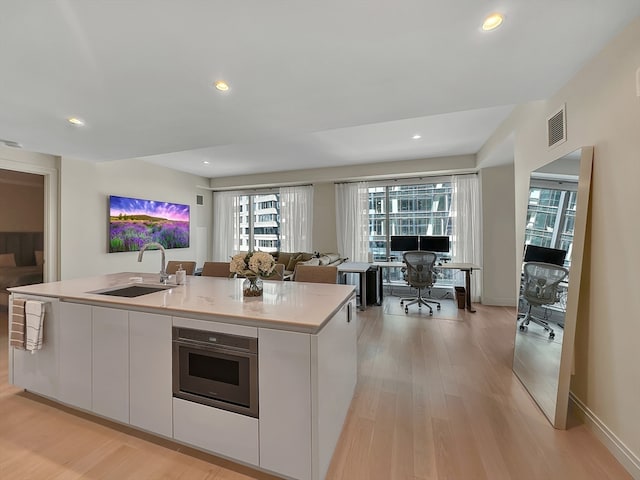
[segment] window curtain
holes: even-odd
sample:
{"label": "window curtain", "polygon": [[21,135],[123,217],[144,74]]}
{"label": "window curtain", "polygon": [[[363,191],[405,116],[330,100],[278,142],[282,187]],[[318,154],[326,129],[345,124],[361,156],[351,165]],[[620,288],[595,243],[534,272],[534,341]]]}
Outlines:
{"label": "window curtain", "polygon": [[313,186],[300,186],[298,187],[282,187],[279,189],[280,197],[280,250],[286,252],[312,252],[313,207]]}
{"label": "window curtain", "polygon": [[239,225],[240,223],[239,200],[237,192],[214,192],[213,201],[213,236],[214,240],[213,249],[213,261],[228,262],[233,255],[239,250]]}
{"label": "window curtain", "polygon": [[338,253],[354,262],[364,262],[368,261],[369,243],[368,239],[369,221],[368,186],[365,181],[356,183],[336,184],[336,224]]}
{"label": "window curtain", "polygon": [[[458,263],[471,263],[482,266],[481,205],[479,179],[477,175],[454,175],[451,180],[452,188],[451,210],[452,222],[452,261]],[[472,301],[479,302],[482,294],[482,283],[481,272],[477,271],[471,275],[471,285]]]}

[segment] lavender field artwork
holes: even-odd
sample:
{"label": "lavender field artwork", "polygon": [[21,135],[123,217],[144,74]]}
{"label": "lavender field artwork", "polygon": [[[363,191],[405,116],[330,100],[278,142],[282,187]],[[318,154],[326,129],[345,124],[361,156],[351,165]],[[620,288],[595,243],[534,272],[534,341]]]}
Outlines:
{"label": "lavender field artwork", "polygon": [[138,251],[145,243],[158,242],[166,248],[189,248],[189,230],[190,209],[189,205],[162,202],[115,196],[109,196],[110,221],[109,230],[109,253],[117,252]]}

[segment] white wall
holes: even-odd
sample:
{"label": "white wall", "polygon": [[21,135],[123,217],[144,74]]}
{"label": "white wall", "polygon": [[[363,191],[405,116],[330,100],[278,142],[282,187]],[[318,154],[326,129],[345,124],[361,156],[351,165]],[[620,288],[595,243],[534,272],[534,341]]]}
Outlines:
{"label": "white wall", "polygon": [[[640,365],[638,358],[640,296],[637,291],[640,256],[640,224],[635,210],[640,203],[640,100],[636,94],[636,72],[640,65],[640,18],[637,18],[563,88],[547,101],[521,106],[508,121],[515,132],[516,244],[522,245],[529,176],[531,171],[584,145],[595,146],[590,210],[576,335],[575,372],[571,385],[572,391],[600,421],[605,429],[618,438],[618,449],[627,453],[626,464],[640,479]],[[546,147],[546,117],[566,102],[567,116],[567,142],[551,150]]]}
{"label": "white wall", "polygon": [[[61,242],[61,280],[99,274],[125,271],[138,272],[160,272],[160,253],[151,251],[146,252],[142,263],[137,262],[137,252],[108,253],[108,195],[116,195],[186,204],[191,206],[190,248],[167,250],[167,260],[194,260],[198,257],[197,227],[207,228],[207,246],[211,245],[212,196],[210,191],[197,189],[196,185],[206,184],[207,179],[149,164],[141,160],[127,160],[97,163],[88,162],[64,157],[61,162],[61,218],[60,222]],[[196,206],[197,194],[204,195],[205,205]],[[207,251],[210,258],[210,246]]]}
{"label": "white wall", "polygon": [[216,178],[210,179],[210,187],[216,190],[232,190],[244,188],[255,188],[296,184],[323,183],[330,182],[364,180],[373,180],[381,178],[391,178],[416,177],[422,174],[429,175],[444,174],[459,171],[471,171],[475,169],[476,163],[475,155],[464,155],[460,156],[441,157],[426,159],[362,164],[336,167],[317,168],[280,172]]}
{"label": "white wall", "polygon": [[483,286],[482,303],[489,305],[501,305],[512,306],[516,305],[517,291],[513,279],[513,272],[515,268],[516,258],[514,247],[515,241],[515,210],[514,169],[512,164],[497,167],[485,168],[480,171],[480,177],[482,189],[483,247]]}
{"label": "white wall", "polygon": [[335,252],[339,253],[337,245],[336,220],[335,187],[333,183],[319,183],[314,185],[313,239],[312,240],[313,251],[328,253]]}

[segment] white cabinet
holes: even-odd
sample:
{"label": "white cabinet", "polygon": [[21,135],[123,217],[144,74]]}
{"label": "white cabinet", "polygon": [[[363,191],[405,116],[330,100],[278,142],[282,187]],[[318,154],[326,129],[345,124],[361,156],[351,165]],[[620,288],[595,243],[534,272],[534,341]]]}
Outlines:
{"label": "white cabinet", "polygon": [[129,338],[128,311],[124,310],[93,306],[92,311],[93,318],[92,351],[92,410],[98,414],[125,423],[129,423]]}
{"label": "white cabinet", "polygon": [[314,455],[318,456],[313,460],[314,469],[313,478],[324,479],[343,426],[353,395],[357,380],[357,330],[354,299],[340,310],[318,335],[312,336],[311,343],[312,382],[315,400],[312,418],[314,419]]}
{"label": "white cabinet", "polygon": [[174,397],[173,401],[174,429],[174,439],[202,449],[253,465],[259,465],[258,446],[258,419],[180,399]]}
{"label": "white cabinet", "polygon": [[[59,300],[54,298],[19,295],[14,296],[21,298],[45,302],[45,319],[43,325],[43,348],[33,353],[10,347],[10,383],[47,397],[56,398],[58,391],[58,362],[59,340],[58,324],[59,320]],[[11,313],[11,300],[9,313]]]}
{"label": "white cabinet", "polygon": [[92,306],[62,302],[60,306],[59,339],[59,371],[56,375],[59,379],[59,388],[57,398],[64,403],[91,411],[92,403]]}
{"label": "white cabinet", "polygon": [[[216,454],[299,480],[319,480],[324,478],[343,426],[357,380],[357,331],[354,299],[342,307],[317,335],[234,324],[224,316],[210,320],[186,318],[65,302],[47,298],[44,348],[34,355],[13,349],[10,353],[10,371],[12,383],[63,402]],[[172,325],[258,338],[258,373],[259,419],[172,397]]]}
{"label": "white cabinet", "polygon": [[258,332],[259,340],[259,388],[260,410],[260,467],[301,480],[311,479],[311,388],[310,365],[310,334],[305,334],[260,328]]}
{"label": "white cabinet", "polygon": [[130,387],[130,423],[135,426],[170,438],[173,433],[172,410],[172,325],[170,316],[131,311],[129,315]]}
{"label": "white cabinet", "polygon": [[357,331],[354,299],[341,308],[317,335],[312,335],[259,328],[260,467],[300,480],[317,480],[325,477],[351,401],[357,380]]}

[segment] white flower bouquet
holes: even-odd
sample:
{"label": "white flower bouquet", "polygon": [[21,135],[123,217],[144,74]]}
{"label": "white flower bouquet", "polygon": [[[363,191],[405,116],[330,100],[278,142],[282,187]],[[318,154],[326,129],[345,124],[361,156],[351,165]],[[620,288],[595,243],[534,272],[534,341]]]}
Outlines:
{"label": "white flower bouquet", "polygon": [[273,274],[275,267],[275,260],[269,253],[263,252],[255,252],[251,251],[246,253],[240,253],[233,256],[230,263],[230,272],[238,274],[247,277],[253,276],[267,278]]}

